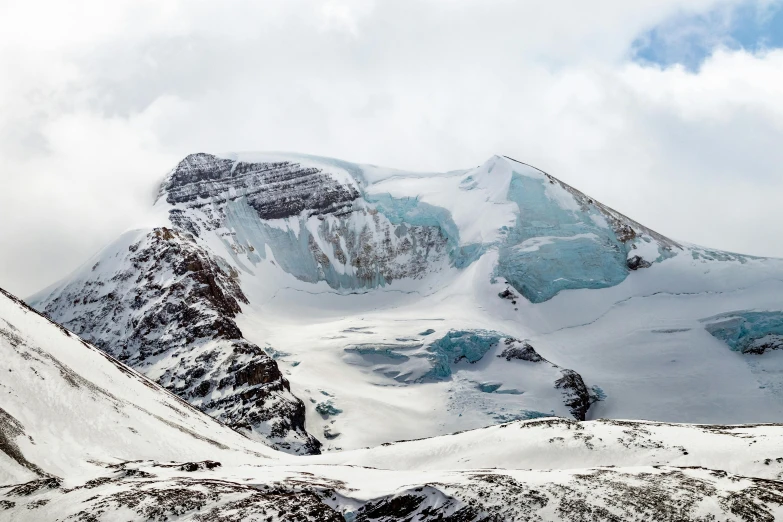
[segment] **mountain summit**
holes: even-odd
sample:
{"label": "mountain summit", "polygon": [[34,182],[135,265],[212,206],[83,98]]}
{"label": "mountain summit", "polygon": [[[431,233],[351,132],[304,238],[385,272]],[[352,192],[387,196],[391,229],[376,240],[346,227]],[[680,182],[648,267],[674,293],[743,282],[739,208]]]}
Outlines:
{"label": "mountain summit", "polygon": [[702,248],[667,238],[535,168],[504,156],[494,156],[476,168],[445,173],[413,173],[305,155],[274,153],[198,154],[183,159],[162,181],[155,206],[163,218],[156,228],[128,231],[60,283],[27,300],[32,306],[226,425],[276,449],[297,454],[363,447],[411,437],[429,437],[511,421],[555,416],[579,420],[605,417],[684,422],[759,422],[783,415],[783,381],[776,361],[783,343],[783,262]]}

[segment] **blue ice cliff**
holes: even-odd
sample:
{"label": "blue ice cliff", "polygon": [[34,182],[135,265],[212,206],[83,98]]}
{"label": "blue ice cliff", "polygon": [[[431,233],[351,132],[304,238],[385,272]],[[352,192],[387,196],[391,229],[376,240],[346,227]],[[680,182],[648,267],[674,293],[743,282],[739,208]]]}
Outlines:
{"label": "blue ice cliff", "polygon": [[726,343],[731,350],[749,354],[761,354],[768,350],[783,349],[783,311],[738,311],[718,315],[703,320],[706,324],[705,328],[710,334]]}

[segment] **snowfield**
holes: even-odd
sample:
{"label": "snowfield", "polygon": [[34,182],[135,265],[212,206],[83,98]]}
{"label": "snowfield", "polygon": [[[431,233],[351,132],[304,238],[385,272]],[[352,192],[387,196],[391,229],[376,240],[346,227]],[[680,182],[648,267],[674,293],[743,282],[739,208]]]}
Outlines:
{"label": "snowfield", "polygon": [[783,425],[689,425],[611,420],[580,422],[559,417],[520,421],[438,437],[308,457],[279,453],[226,428],[5,293],[0,296],[0,334],[2,383],[0,507],[3,520],[493,520],[583,520],[587,513],[595,520],[700,520],[711,515],[723,520],[773,520],[783,512],[783,456]]}
{"label": "snowfield", "polygon": [[163,181],[153,212],[160,219],[152,228],[129,231],[62,281],[26,300],[31,306],[75,333],[71,333],[9,296],[0,297],[0,520],[276,520],[453,520],[775,520],[783,511],[783,410],[783,261],[716,251],[664,237],[539,170],[500,155],[475,168],[447,173],[411,173],[306,155],[243,153],[187,156]]}
{"label": "snowfield", "polygon": [[0,363],[4,377],[2,386],[0,512],[3,520],[529,520],[624,520],[701,520],[713,516],[721,520],[773,520],[783,513],[783,456],[783,425],[687,425],[610,420],[582,422],[560,418],[520,421],[444,436],[309,457],[281,454],[228,429],[4,293],[0,298],[0,341],[4,356]]}

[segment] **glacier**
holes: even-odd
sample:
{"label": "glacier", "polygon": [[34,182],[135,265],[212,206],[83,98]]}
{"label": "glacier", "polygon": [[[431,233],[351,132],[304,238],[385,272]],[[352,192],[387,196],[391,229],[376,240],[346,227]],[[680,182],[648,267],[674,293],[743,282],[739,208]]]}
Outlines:
{"label": "glacier", "polygon": [[508,195],[520,208],[517,226],[504,230],[506,238],[499,250],[497,274],[502,277],[531,302],[537,303],[550,299],[562,290],[585,288],[603,288],[620,284],[629,273],[626,263],[628,251],[626,245],[618,240],[608,225],[594,218],[601,217],[597,212],[575,212],[553,205],[546,193],[544,180],[530,178],[515,174],[512,178]]}
{"label": "glacier", "polygon": [[446,379],[452,375],[452,365],[463,360],[469,363],[475,363],[482,359],[491,348],[497,345],[505,336],[497,332],[478,330],[467,331],[461,330],[451,330],[444,336],[432,342],[427,348],[432,366],[431,370],[421,378],[425,380],[430,379]]}
{"label": "glacier", "polygon": [[[513,172],[507,196],[519,208],[516,226],[502,228],[504,238],[500,245],[496,275],[504,279],[531,302],[538,303],[549,300],[563,290],[576,289],[597,289],[615,286],[623,282],[630,272],[629,257],[636,255],[637,244],[653,243],[652,238],[639,236],[629,227],[620,234],[610,226],[605,216],[589,199],[580,205],[570,193],[551,193],[563,191],[552,178],[527,176]],[[655,244],[656,253],[645,261],[649,263],[661,261],[668,253],[668,245]]]}
{"label": "glacier", "polygon": [[732,350],[747,354],[761,354],[768,350],[783,349],[783,311],[750,311],[746,310],[722,314],[704,319],[706,329],[710,334],[726,343]]}
{"label": "glacier", "polygon": [[[343,188],[328,188],[337,192],[356,191],[351,200],[342,202],[339,213],[297,212],[301,205],[287,211],[277,210],[274,215],[259,210],[259,193],[242,177],[242,190],[231,192],[224,183],[237,169],[265,173],[281,167],[314,176],[324,176],[318,168],[303,168],[292,162],[249,163],[245,161],[213,160],[200,156],[181,163],[163,186],[160,198],[182,205],[190,205],[195,216],[185,217],[178,208],[172,210],[176,222],[189,230],[224,229],[220,235],[237,260],[240,253],[251,266],[267,258],[267,249],[284,271],[307,283],[324,281],[333,289],[357,290],[383,287],[399,279],[425,277],[427,273],[450,266],[462,270],[493,248],[499,252],[496,276],[503,278],[531,302],[544,302],[566,289],[603,288],[620,284],[631,270],[668,257],[674,244],[627,220],[574,190],[521,163],[496,157],[458,180],[457,192],[481,193],[488,184],[497,193],[496,182],[487,180],[508,169],[508,186],[493,196],[497,205],[514,207],[514,223],[484,224],[478,238],[470,229],[474,224],[459,226],[451,209],[427,202],[421,196],[396,195],[368,185],[360,167],[338,162],[353,184],[340,177]],[[206,189],[186,173],[193,162],[199,165],[196,176],[204,176],[202,165],[215,163],[226,172],[212,175],[222,180]],[[654,244],[655,255],[649,254],[649,243]],[[636,256],[633,266],[628,258]]]}

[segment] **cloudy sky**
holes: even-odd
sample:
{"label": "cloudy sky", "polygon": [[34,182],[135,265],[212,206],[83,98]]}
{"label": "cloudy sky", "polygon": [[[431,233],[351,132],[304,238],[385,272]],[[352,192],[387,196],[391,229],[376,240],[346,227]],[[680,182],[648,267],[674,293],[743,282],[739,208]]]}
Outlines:
{"label": "cloudy sky", "polygon": [[187,153],[241,150],[290,150],[413,170],[446,170],[473,167],[497,152],[533,164],[658,231],[681,240],[750,254],[783,256],[783,4],[776,0],[603,0],[586,1],[491,0],[111,0],[0,0],[0,287],[25,296],[65,275],[122,231],[140,222],[165,172]]}

